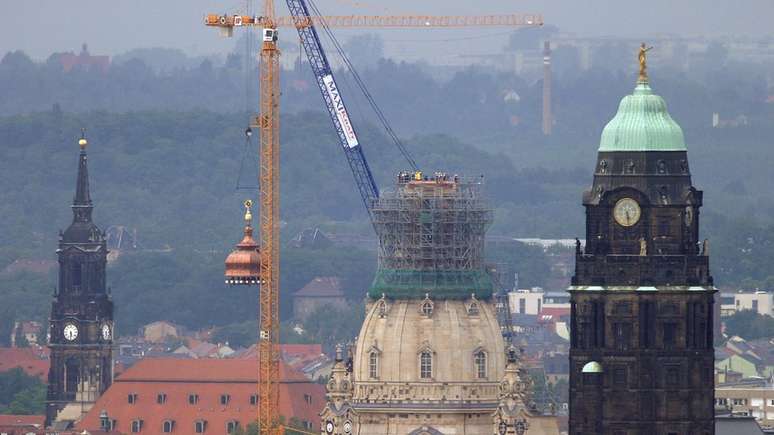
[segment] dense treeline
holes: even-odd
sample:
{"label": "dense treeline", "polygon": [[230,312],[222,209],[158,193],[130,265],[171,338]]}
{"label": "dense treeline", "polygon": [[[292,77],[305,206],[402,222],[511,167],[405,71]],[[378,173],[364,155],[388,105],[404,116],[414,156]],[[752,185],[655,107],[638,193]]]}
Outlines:
{"label": "dense treeline", "polygon": [[[80,69],[65,74],[54,60],[37,64],[18,51],[0,60],[0,113],[8,115],[0,119],[0,184],[4,187],[0,210],[0,270],[17,259],[54,259],[57,231],[70,223],[79,129],[87,128],[95,221],[104,229],[115,224],[137,229],[141,253],[125,255],[108,271],[121,333],[130,333],[145,322],[164,318],[192,327],[231,325],[225,335],[244,341],[255,315],[256,294],[245,289],[223,287],[222,259],[240,237],[242,200],[256,190],[235,190],[236,183],[254,187],[256,143],[246,143],[242,132],[248,115],[238,112],[244,83],[239,60],[231,56],[223,66],[210,61],[160,70],[132,58],[114,64],[107,73]],[[599,132],[633,82],[632,74],[598,68],[575,74],[561,74],[555,82],[556,134],[548,139],[539,134],[540,84],[517,76],[472,68],[457,72],[446,80],[436,80],[426,66],[375,60],[362,75],[423,169],[485,176],[487,193],[497,213],[491,233],[519,237],[582,238],[584,213],[579,200],[590,180]],[[774,275],[768,266],[774,258],[774,201],[767,186],[774,184],[771,108],[765,101],[765,80],[757,74],[739,74],[743,66],[726,64],[724,70],[704,69],[699,75],[668,69],[653,73],[655,90],[667,99],[672,115],[685,128],[695,184],[706,191],[702,217],[703,236],[712,240],[712,267],[718,286],[773,287]],[[283,84],[281,215],[284,241],[309,226],[340,233],[368,235],[371,231],[349,171],[306,71],[287,70]],[[289,295],[315,276],[341,275],[350,299],[360,300],[374,273],[375,253],[338,246],[322,251],[284,247],[282,268],[283,316],[289,315]],[[0,337],[11,325],[9,317],[45,319],[56,275],[0,274],[0,298],[15,310],[0,314]],[[353,106],[366,154],[382,188],[390,188],[395,172],[407,168],[385,135],[372,126],[355,101]],[[490,250],[490,260],[507,264],[520,273],[524,286],[543,285],[549,268],[544,252],[516,244]],[[733,129],[710,129],[711,112],[748,115],[749,124]],[[345,335],[322,313],[316,313],[315,340]],[[358,305],[348,317],[355,324],[363,309]]]}

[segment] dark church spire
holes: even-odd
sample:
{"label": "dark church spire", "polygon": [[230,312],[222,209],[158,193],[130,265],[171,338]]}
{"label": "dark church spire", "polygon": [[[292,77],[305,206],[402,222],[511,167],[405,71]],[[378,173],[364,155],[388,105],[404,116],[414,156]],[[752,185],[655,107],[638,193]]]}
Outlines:
{"label": "dark church spire", "polygon": [[73,221],[69,228],[64,232],[62,241],[66,243],[89,243],[100,242],[102,238],[101,231],[92,223],[92,216],[93,204],[90,196],[87,157],[86,149],[88,142],[85,137],[85,133],[82,132],[82,136],[78,142],[80,147],[78,170],[76,185],[76,190],[72,205],[73,215]]}

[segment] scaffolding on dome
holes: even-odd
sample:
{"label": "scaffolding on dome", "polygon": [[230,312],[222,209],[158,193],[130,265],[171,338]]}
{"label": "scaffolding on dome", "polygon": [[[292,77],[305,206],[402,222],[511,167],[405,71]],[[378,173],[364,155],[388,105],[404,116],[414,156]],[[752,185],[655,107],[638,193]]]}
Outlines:
{"label": "scaffolding on dome", "polygon": [[379,266],[369,294],[373,299],[384,295],[395,298],[422,298],[426,295],[442,298],[469,298],[473,293],[479,299],[492,297],[493,282],[485,267],[483,255],[485,233],[492,222],[493,212],[482,198],[483,177],[465,178],[436,172],[431,178],[418,173],[403,172],[398,175],[396,189],[382,193],[372,208],[374,224],[379,240]]}

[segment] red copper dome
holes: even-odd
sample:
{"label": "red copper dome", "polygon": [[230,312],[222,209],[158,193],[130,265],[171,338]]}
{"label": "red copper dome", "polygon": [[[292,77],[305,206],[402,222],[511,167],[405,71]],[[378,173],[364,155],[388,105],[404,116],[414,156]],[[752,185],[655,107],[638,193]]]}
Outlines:
{"label": "red copper dome", "polygon": [[246,201],[245,205],[247,209],[245,217],[246,224],[244,232],[244,238],[228,256],[225,261],[225,283],[232,285],[254,285],[260,283],[261,256],[259,247],[252,236],[253,230],[250,224],[251,216],[249,208],[250,204]]}

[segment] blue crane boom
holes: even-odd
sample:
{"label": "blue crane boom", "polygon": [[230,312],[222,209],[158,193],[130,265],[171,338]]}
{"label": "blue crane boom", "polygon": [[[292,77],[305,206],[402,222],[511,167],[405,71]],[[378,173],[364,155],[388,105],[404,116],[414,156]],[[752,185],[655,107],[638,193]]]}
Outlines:
{"label": "blue crane boom", "polygon": [[370,216],[372,207],[379,196],[379,190],[365,156],[354,126],[352,123],[339,88],[336,83],[331,67],[324,51],[317,31],[313,25],[305,25],[311,18],[306,2],[302,0],[287,0],[288,7],[297,29],[302,44],[314,74],[316,82],[320,91],[348,163],[351,169],[357,186],[364,204]]}

